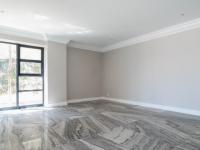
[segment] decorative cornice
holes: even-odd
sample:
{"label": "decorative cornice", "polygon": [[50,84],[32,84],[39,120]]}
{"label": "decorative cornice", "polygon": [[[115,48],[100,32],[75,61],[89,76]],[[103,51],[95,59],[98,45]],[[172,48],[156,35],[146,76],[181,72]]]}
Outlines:
{"label": "decorative cornice", "polygon": [[4,26],[0,26],[0,34],[15,36],[28,38],[33,39],[44,41],[44,38],[42,34],[33,32],[28,32],[26,31],[13,28]]}
{"label": "decorative cornice", "polygon": [[0,34],[9,36],[13,36],[26,38],[35,40],[44,41],[44,42],[47,41],[51,41],[60,43],[64,44],[68,44],[69,42],[69,40],[65,38],[57,36],[45,34],[46,33],[38,33],[26,31],[13,28],[10,27],[0,26]]}
{"label": "decorative cornice", "polygon": [[122,41],[118,43],[104,47],[102,51],[106,52],[107,51],[118,49],[123,47],[127,47],[135,44],[144,42],[163,37],[179,33],[190,30],[198,28],[200,28],[200,18],[190,21],[175,25],[169,27],[153,32],[147,34],[132,38],[128,40]]}
{"label": "decorative cornice", "polygon": [[45,38],[47,41],[51,41],[64,44],[67,44],[71,41],[67,39],[66,38],[52,35],[44,34]]}
{"label": "decorative cornice", "polygon": [[68,47],[81,49],[84,50],[88,50],[93,51],[102,52],[102,49],[100,47],[89,45],[76,42],[72,41],[70,43],[69,41]]}
{"label": "decorative cornice", "polygon": [[194,29],[199,28],[200,28],[200,18],[193,20],[179,24],[168,27],[157,31],[146,34],[123,41],[120,42],[115,44],[106,46],[102,48],[101,47],[84,44],[76,42],[69,42],[69,40],[64,37],[57,36],[45,34],[43,33],[35,33],[21,30],[15,29],[10,27],[0,26],[0,33],[2,34],[28,38],[37,40],[46,41],[51,41],[60,43],[67,44],[68,47],[79,48],[79,49],[95,51],[100,52],[104,52],[113,50],[118,49],[123,47],[127,47],[136,44],[152,40],[171,35],[175,34]]}

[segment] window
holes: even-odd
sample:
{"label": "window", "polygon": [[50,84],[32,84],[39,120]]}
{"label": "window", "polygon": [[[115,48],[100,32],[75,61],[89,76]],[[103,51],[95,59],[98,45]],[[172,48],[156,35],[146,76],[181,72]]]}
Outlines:
{"label": "window", "polygon": [[37,74],[41,75],[42,71],[41,69],[42,69],[41,65],[43,65],[41,63],[27,62],[20,62],[20,74]]}
{"label": "window", "polygon": [[12,43],[0,42],[0,109],[9,108],[17,108],[43,105],[44,103],[44,49],[40,47],[29,46],[25,45],[17,44]]}
{"label": "window", "polygon": [[42,59],[42,51],[39,49],[33,47],[27,46],[29,47],[20,47],[20,59],[29,60],[37,60],[41,61]]}
{"label": "window", "polygon": [[17,58],[16,45],[12,44],[0,43],[0,108],[13,107],[17,106],[16,105],[16,88],[17,82],[16,77],[17,63],[16,56]]}
{"label": "window", "polygon": [[43,80],[42,77],[37,77],[31,76],[33,77],[27,76],[29,77],[24,76],[20,76],[19,79],[19,91],[34,90],[41,90],[43,89],[42,80]]}
{"label": "window", "polygon": [[43,59],[44,52],[43,48],[32,47],[32,46],[19,45],[18,52],[18,99],[18,103],[20,107],[24,107],[30,105],[43,105],[44,101],[44,92],[43,75],[44,57]]}

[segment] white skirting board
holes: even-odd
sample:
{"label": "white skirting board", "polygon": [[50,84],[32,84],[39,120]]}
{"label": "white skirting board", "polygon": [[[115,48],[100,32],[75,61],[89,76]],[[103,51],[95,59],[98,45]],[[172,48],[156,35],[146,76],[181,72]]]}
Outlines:
{"label": "white skirting board", "polygon": [[181,108],[168,106],[156,104],[152,104],[148,103],[135,101],[123,99],[119,99],[113,98],[105,97],[102,99],[114,102],[118,102],[120,103],[133,105],[145,107],[157,109],[161,109],[162,110],[175,112],[180,113],[187,114],[191,115],[200,116],[200,111],[196,110],[189,109],[185,108]]}
{"label": "white skirting board", "polygon": [[90,101],[101,100],[105,97],[93,97],[91,98],[77,99],[70,99],[68,100],[68,104],[77,103]]}
{"label": "white skirting board", "polygon": [[65,102],[66,101],[57,103],[50,104],[46,104],[45,107],[50,107],[63,106],[67,105],[67,101]]}
{"label": "white skirting board", "polygon": [[143,102],[135,101],[124,99],[113,98],[107,97],[93,97],[93,98],[77,99],[68,100],[69,105],[71,103],[77,103],[91,101],[101,100],[105,100],[115,102],[126,104],[139,106],[151,108],[165,110],[165,111],[169,111],[181,113],[186,114],[198,116],[200,116],[200,111],[196,110],[189,109],[185,108],[181,108],[175,107],[167,106],[156,104],[152,104]]}

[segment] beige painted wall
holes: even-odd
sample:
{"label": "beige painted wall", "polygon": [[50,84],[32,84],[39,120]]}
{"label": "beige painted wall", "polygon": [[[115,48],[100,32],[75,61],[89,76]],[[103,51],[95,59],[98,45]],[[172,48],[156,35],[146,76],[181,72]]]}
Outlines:
{"label": "beige painted wall", "polygon": [[103,95],[115,98],[124,99],[155,104],[199,110],[200,108],[200,29],[196,29],[194,30],[185,32],[138,44],[128,47],[104,53],[103,62]]}
{"label": "beige painted wall", "polygon": [[67,79],[68,85],[67,87],[68,99],[80,99],[85,98],[98,97],[102,95],[101,92],[102,86],[101,88],[102,78],[102,70],[101,72],[102,66],[102,53],[91,51],[74,48],[68,48],[67,61],[67,70],[68,74]]}

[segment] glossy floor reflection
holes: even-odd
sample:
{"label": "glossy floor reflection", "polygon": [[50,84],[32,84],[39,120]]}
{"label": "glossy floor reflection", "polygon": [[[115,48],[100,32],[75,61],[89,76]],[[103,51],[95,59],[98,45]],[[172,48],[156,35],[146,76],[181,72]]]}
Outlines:
{"label": "glossy floor reflection", "polygon": [[185,115],[158,110],[149,109],[141,107],[124,105],[105,101],[96,101],[94,102],[89,102],[69,105],[64,107],[50,108],[35,108],[24,110],[0,112],[0,150],[200,150],[200,117]]}

